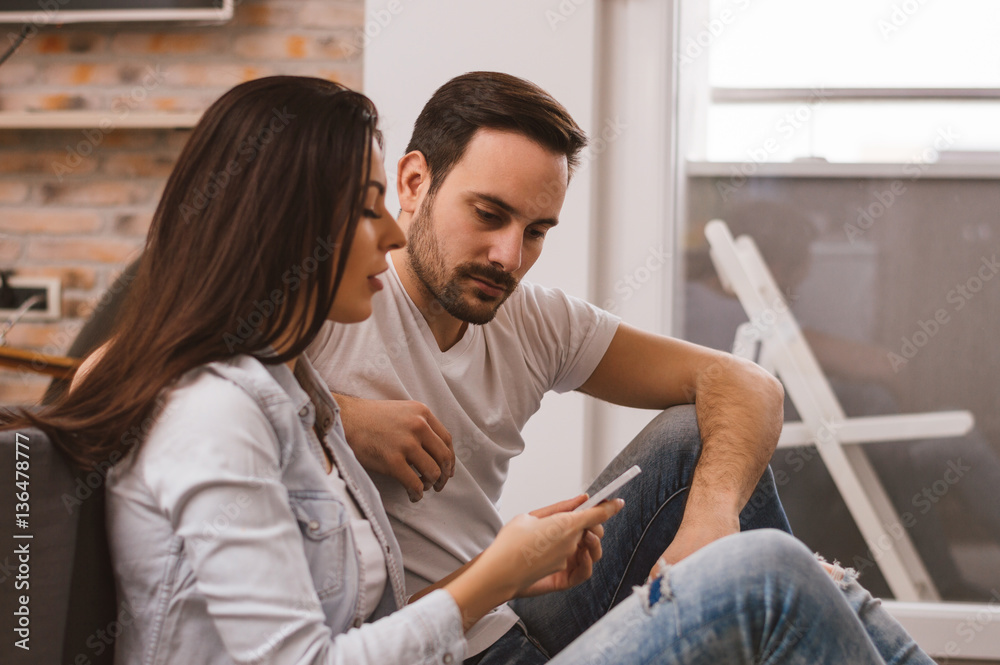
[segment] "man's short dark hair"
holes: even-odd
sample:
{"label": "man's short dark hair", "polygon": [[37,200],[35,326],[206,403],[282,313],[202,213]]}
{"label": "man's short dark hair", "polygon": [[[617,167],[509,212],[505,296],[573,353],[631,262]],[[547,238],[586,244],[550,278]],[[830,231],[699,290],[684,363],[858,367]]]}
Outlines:
{"label": "man's short dark hair", "polygon": [[425,105],[417,119],[406,152],[419,151],[424,155],[430,169],[432,194],[437,190],[455,164],[460,160],[473,136],[481,128],[513,131],[528,137],[553,152],[566,156],[570,176],[577,164],[579,152],[587,143],[586,136],[564,107],[549,94],[533,83],[511,75],[497,72],[470,72],[452,79],[439,88]]}

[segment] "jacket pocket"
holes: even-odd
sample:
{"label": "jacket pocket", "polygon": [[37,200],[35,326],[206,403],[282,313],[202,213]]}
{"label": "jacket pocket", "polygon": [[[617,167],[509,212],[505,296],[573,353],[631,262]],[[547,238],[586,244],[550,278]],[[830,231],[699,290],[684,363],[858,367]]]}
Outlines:
{"label": "jacket pocket", "polygon": [[345,565],[349,556],[354,556],[353,538],[350,528],[348,511],[338,500],[323,492],[293,491],[289,493],[291,507],[303,537],[303,546],[317,593],[321,601],[339,591],[345,582]]}

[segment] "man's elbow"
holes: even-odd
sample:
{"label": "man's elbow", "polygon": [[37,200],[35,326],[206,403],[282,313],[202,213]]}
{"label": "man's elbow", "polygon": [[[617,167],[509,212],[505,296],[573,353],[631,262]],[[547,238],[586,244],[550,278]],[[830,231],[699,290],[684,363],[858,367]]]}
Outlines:
{"label": "man's elbow", "polygon": [[769,401],[777,409],[783,413],[783,408],[785,395],[785,391],[782,383],[773,375],[764,371],[765,377],[763,381],[765,388],[769,395]]}
{"label": "man's elbow", "polygon": [[783,407],[785,394],[783,384],[773,375],[755,363],[749,360],[738,357],[740,370],[745,382],[749,382],[754,390],[758,395],[764,406],[769,412],[775,412],[783,416]]}

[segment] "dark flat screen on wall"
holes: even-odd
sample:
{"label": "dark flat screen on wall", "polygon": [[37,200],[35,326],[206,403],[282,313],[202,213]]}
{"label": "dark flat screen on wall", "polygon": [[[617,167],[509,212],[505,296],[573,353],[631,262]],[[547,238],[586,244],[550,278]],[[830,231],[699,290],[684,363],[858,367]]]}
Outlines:
{"label": "dark flat screen on wall", "polygon": [[222,9],[224,0],[0,0],[0,12],[72,11],[119,10],[180,9]]}
{"label": "dark flat screen on wall", "polygon": [[234,0],[0,0],[0,23],[12,23],[57,24],[87,22],[181,20],[225,21],[232,17]]}

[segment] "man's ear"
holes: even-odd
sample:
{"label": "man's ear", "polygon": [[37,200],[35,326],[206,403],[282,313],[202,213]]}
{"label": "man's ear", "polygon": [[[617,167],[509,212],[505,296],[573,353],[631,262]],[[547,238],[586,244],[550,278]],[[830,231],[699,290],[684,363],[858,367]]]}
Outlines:
{"label": "man's ear", "polygon": [[400,159],[397,166],[397,192],[402,211],[412,214],[416,211],[420,200],[429,188],[430,182],[430,172],[424,155],[419,151],[411,151]]}

